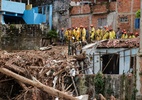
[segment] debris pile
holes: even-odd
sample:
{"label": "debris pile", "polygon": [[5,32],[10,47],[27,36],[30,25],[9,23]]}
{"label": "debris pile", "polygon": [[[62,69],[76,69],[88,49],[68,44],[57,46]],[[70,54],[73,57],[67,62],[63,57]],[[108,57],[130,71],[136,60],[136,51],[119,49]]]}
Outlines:
{"label": "debris pile", "polygon": [[122,47],[126,48],[139,47],[139,43],[140,39],[138,36],[137,38],[127,39],[117,39],[107,40],[103,42],[102,41],[98,47],[104,48],[107,47],[108,48],[113,47],[118,48],[119,47],[124,48]]}
{"label": "debris pile", "polygon": [[[36,98],[43,98],[49,100],[53,100],[56,98],[62,98],[65,100],[76,100],[78,99],[74,96],[79,96],[75,82],[73,76],[78,73],[77,71],[79,66],[78,67],[77,60],[74,58],[80,58],[73,56],[68,56],[68,50],[67,46],[56,46],[51,48],[53,49],[41,51],[32,50],[28,51],[14,51],[10,53],[6,51],[0,51],[0,65],[1,63],[0,72],[0,86],[5,84],[7,83],[14,82],[14,84],[11,83],[13,86],[16,82],[16,88],[20,91],[12,96],[11,93],[13,92],[14,86],[13,88],[9,87],[12,85],[7,85],[6,88],[9,88],[9,92],[10,93],[3,95],[5,94],[0,93],[0,94],[5,96],[3,98],[1,97],[0,99],[5,99],[12,98],[13,98],[17,100],[25,100],[32,99],[36,100]],[[19,87],[21,88],[19,90],[18,86]],[[2,90],[1,86],[0,89]],[[43,95],[47,94],[46,95],[46,96]]]}

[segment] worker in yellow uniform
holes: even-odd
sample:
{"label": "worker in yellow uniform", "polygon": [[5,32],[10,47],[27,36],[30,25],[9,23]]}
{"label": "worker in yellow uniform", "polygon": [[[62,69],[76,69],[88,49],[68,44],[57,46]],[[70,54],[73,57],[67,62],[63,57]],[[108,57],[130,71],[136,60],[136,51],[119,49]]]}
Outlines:
{"label": "worker in yellow uniform", "polygon": [[65,36],[66,36],[68,41],[70,41],[72,39],[72,35],[71,28],[68,28],[65,32]]}
{"label": "worker in yellow uniform", "polygon": [[72,36],[72,42],[75,42],[75,27],[73,25],[71,30]]}
{"label": "worker in yellow uniform", "polygon": [[135,36],[132,31],[131,33],[130,31],[128,39],[129,38],[135,38]]}
{"label": "worker in yellow uniform", "polygon": [[84,26],[82,30],[81,39],[82,41],[86,41],[86,28]]}
{"label": "worker in yellow uniform", "polygon": [[115,31],[111,28],[110,27],[109,34],[109,39],[115,39],[116,37],[116,35]]}
{"label": "worker in yellow uniform", "polygon": [[96,31],[96,39],[97,41],[101,40],[103,36],[103,32],[102,27],[99,27]]}
{"label": "worker in yellow uniform", "polygon": [[92,23],[91,26],[90,24],[91,29],[89,33],[90,33],[90,39],[93,40],[95,39],[95,29]]}
{"label": "worker in yellow uniform", "polygon": [[123,31],[121,38],[123,39],[127,39],[128,37],[128,35],[126,31]]}
{"label": "worker in yellow uniform", "polygon": [[109,39],[109,29],[105,29],[104,34],[102,40]]}
{"label": "worker in yellow uniform", "polygon": [[68,29],[66,29],[65,32],[65,38],[68,42]]}
{"label": "worker in yellow uniform", "polygon": [[79,28],[76,27],[75,30],[75,37],[76,41],[79,41],[80,35]]}

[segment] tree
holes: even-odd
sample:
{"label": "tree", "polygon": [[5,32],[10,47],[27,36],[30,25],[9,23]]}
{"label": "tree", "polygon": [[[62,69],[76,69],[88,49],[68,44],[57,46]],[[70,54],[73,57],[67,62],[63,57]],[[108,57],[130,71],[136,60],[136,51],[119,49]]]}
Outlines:
{"label": "tree", "polygon": [[54,43],[53,42],[53,39],[57,38],[57,34],[56,30],[50,30],[48,33],[47,31],[46,38],[50,39],[50,44]]}

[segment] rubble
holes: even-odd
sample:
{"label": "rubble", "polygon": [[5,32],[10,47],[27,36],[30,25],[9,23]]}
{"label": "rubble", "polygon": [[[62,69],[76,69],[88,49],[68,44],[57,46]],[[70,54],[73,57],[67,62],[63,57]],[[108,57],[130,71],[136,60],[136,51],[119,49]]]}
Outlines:
{"label": "rubble", "polygon": [[[139,46],[139,38],[134,38],[136,39],[129,39],[121,40],[123,39],[111,40],[105,40],[87,45],[82,48],[82,53],[77,55],[68,55],[68,46],[51,46],[40,48],[40,50],[25,50],[8,52],[6,51],[0,51],[0,100],[1,99],[25,100],[33,100],[31,99],[37,100],[37,98],[40,100],[77,100],[81,97],[81,100],[88,100],[83,98],[90,98],[95,100],[95,91],[93,85],[91,86],[89,82],[88,85],[89,83],[88,89],[85,85],[85,79],[82,75],[86,72],[83,71],[89,68],[87,66],[88,60],[86,63],[85,60],[86,59],[85,50],[88,48],[95,47],[93,48],[104,47],[120,47],[118,46],[127,47],[135,47]],[[103,100],[107,99],[101,94],[97,96],[103,99],[101,100]],[[76,81],[77,79],[78,78],[82,79],[78,85]],[[112,94],[111,98],[115,100],[115,98]],[[7,90],[7,94],[5,91],[3,90]],[[78,77],[74,77],[77,75],[78,75]],[[90,94],[89,92],[90,89]]]}
{"label": "rubble", "polygon": [[[25,100],[27,100],[27,98],[33,99],[34,98],[40,98],[41,93],[44,94],[45,92],[49,94],[49,96],[44,98],[45,99],[53,98],[52,99],[57,97],[62,98],[69,100],[78,100],[74,97],[79,95],[78,94],[74,80],[71,75],[70,72],[71,69],[74,68],[76,69],[77,64],[75,64],[76,58],[75,60],[72,56],[68,56],[68,50],[67,46],[55,46],[51,48],[53,49],[43,50],[44,51],[36,50],[29,50],[8,52],[6,51],[0,51],[0,59],[1,65],[0,70],[0,74],[10,76],[8,79],[3,77],[4,78],[0,78],[0,82],[3,81],[9,81],[9,79],[16,80],[16,81],[21,87],[23,92],[22,92],[15,97],[19,100],[26,98]],[[72,82],[69,84],[64,82],[66,77],[71,77]],[[29,98],[28,94],[35,95],[30,97]],[[7,98],[11,98],[9,94]],[[35,91],[37,91],[36,95]],[[33,86],[35,87],[30,87]]]}
{"label": "rubble", "polygon": [[137,38],[127,39],[116,39],[108,40],[101,42],[98,46],[98,48],[112,48],[110,47],[115,48],[120,48],[118,47],[124,48],[122,47],[126,48],[139,47],[139,43],[140,39],[138,36]]}

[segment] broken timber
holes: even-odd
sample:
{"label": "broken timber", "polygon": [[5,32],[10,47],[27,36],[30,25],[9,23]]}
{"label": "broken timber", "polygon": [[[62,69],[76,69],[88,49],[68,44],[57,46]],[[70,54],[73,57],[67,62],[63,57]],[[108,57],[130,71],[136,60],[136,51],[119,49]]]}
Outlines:
{"label": "broken timber", "polygon": [[67,99],[68,100],[80,100],[63,92],[53,88],[45,85],[38,81],[34,81],[22,76],[15,73],[5,68],[0,68],[0,72],[7,75],[8,76],[10,76],[20,81],[20,82],[24,82],[23,83],[31,85],[37,87],[50,94],[54,96],[55,96]]}

